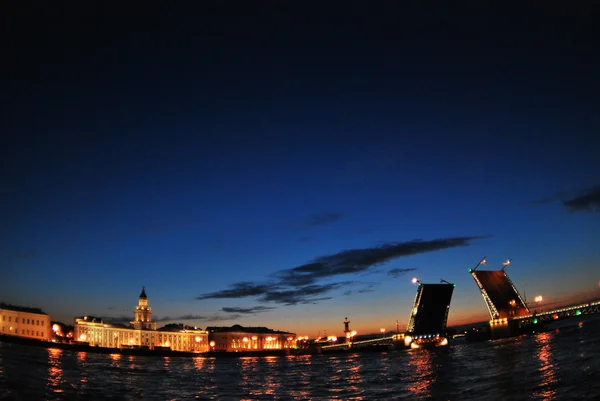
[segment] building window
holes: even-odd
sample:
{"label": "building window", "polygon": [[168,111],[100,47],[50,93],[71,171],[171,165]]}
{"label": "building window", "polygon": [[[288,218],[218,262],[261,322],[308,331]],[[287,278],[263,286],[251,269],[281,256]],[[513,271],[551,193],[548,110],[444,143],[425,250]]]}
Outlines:
{"label": "building window", "polygon": [[42,319],[41,324],[41,326],[44,326],[44,322]]}
{"label": "building window", "polygon": [[39,320],[36,320],[36,325],[40,326],[39,325]]}
{"label": "building window", "polygon": [[11,322],[12,318],[13,317],[9,316],[9,320],[7,321]]}

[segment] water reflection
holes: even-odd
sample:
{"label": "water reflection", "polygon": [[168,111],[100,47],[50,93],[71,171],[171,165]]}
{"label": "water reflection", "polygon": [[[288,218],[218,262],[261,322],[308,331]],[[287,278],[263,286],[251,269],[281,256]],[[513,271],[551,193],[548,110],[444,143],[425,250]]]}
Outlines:
{"label": "water reflection", "polygon": [[109,354],[109,356],[111,360],[111,366],[115,368],[119,368],[120,366],[120,362],[121,356],[122,355],[114,353],[116,354]]}
{"label": "water reflection", "polygon": [[87,353],[85,352],[78,352],[77,355],[77,362],[79,366],[80,378],[81,389],[84,390],[86,387],[88,380],[88,370],[86,365]]}
{"label": "water reflection", "polygon": [[194,357],[193,360],[195,369],[200,370],[202,370],[204,366],[204,360],[206,360],[202,357]]}
{"label": "water reflection", "polygon": [[297,366],[296,373],[293,377],[293,381],[289,387],[289,395],[294,399],[303,399],[301,400],[311,399],[309,390],[311,385],[312,359],[312,355],[305,355],[301,356],[288,358],[289,362]]}
{"label": "water reflection", "polygon": [[267,371],[265,377],[263,392],[265,394],[272,395],[277,394],[277,390],[279,389],[280,385],[275,378],[275,373],[278,370],[276,365],[279,360],[279,357],[265,357],[264,361],[266,364]]}
{"label": "water reflection", "polygon": [[[362,368],[362,361],[360,355],[356,354],[347,360],[346,369],[347,372],[346,379],[347,386],[346,386],[345,390],[354,395],[361,393],[364,379],[361,372]],[[356,400],[362,400],[362,397],[358,396],[358,397],[355,396],[351,399]]]}
{"label": "water reflection", "polygon": [[544,333],[540,333],[536,338],[536,344],[538,347],[538,357],[540,364],[538,371],[540,372],[540,381],[538,389],[534,393],[534,397],[540,397],[544,400],[552,400],[556,398],[556,389],[558,381],[556,374],[556,368],[552,360],[551,333],[546,332]]}
{"label": "water reflection", "polygon": [[432,360],[432,351],[418,349],[409,351],[409,360],[408,364],[411,374],[412,380],[408,389],[410,392],[419,397],[427,397],[431,396],[431,387],[435,380],[435,376],[433,375]]}
{"label": "water reflection", "polygon": [[63,374],[62,364],[60,358],[62,354],[62,350],[50,348],[46,351],[48,351],[48,373],[47,386],[51,392],[56,393],[63,393],[61,386]]}

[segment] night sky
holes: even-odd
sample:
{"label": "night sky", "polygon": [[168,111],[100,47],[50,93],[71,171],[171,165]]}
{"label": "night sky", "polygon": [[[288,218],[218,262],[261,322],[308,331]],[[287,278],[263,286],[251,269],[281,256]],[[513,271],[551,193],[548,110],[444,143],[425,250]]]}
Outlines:
{"label": "night sky", "polygon": [[0,301],[43,308],[55,319],[70,323],[75,316],[90,315],[129,321],[143,285],[160,326],[174,321],[201,327],[240,324],[294,331],[300,335],[342,334],[344,316],[360,334],[406,325],[416,290],[412,276],[431,283],[443,279],[456,283],[449,325],[488,319],[485,304],[468,271],[485,255],[491,269],[512,258],[508,273],[529,301],[541,293],[547,305],[600,295],[600,65],[598,11],[588,2],[541,2],[512,9],[466,2],[464,6],[399,7],[392,2],[329,3],[291,2],[184,2],[129,2],[125,8],[88,2],[11,7],[2,12],[3,37],[1,173]]}

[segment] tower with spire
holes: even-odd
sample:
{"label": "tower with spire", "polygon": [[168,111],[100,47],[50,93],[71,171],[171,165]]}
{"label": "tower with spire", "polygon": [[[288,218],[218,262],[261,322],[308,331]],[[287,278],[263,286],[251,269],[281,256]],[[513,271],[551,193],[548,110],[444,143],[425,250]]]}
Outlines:
{"label": "tower with spire", "polygon": [[148,306],[148,300],[147,296],[145,292],[145,287],[142,287],[142,290],[140,294],[138,304],[134,310],[134,314],[135,318],[131,323],[136,330],[156,330],[156,322],[152,322],[152,314],[151,307]]}

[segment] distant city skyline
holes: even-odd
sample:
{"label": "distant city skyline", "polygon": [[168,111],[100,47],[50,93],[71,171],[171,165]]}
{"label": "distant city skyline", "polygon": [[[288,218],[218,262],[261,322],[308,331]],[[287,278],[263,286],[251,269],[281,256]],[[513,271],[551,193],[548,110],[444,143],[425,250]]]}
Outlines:
{"label": "distant city skyline", "polygon": [[428,10],[423,6],[375,5],[341,8],[321,6],[318,13],[306,6],[283,4],[227,6],[209,2],[187,8],[172,4],[141,10],[135,6],[19,9],[8,9],[9,46],[3,95],[7,120],[0,144],[2,191],[0,246],[0,302],[42,308],[56,320],[71,324],[76,316],[91,315],[115,319],[132,318],[140,289],[145,285],[156,322],[205,326],[224,325],[261,326],[313,336],[319,331],[341,335],[346,315],[359,334],[406,325],[416,290],[411,277],[430,283],[444,279],[456,284],[448,322],[449,326],[488,319],[486,307],[468,270],[487,256],[486,269],[501,268],[504,260],[513,259],[507,273],[528,301],[541,294],[546,305],[600,296],[600,119],[597,109],[600,99],[595,37],[600,36],[589,5],[539,9],[521,4],[517,10],[489,6]]}

